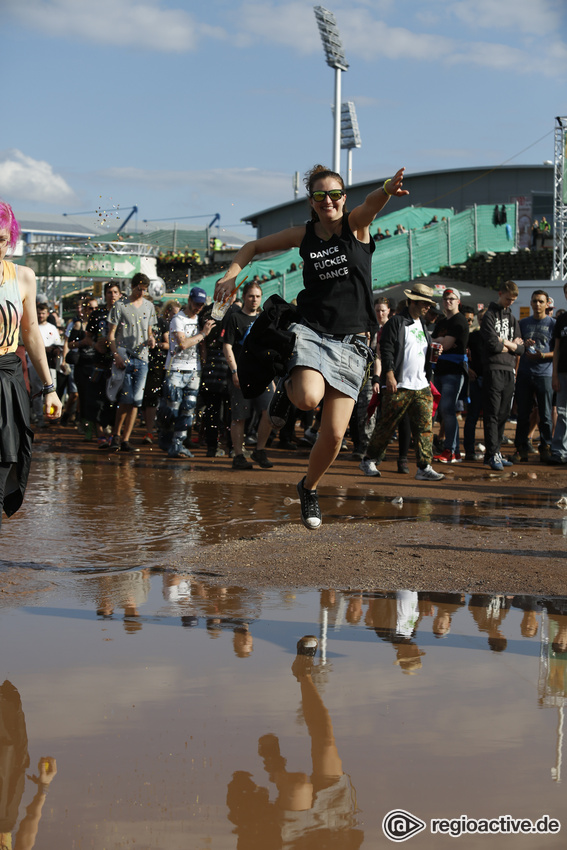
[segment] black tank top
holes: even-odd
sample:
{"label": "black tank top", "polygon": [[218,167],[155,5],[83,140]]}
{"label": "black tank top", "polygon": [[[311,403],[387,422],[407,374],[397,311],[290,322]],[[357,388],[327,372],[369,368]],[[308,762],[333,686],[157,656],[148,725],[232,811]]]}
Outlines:
{"label": "black tank top", "polygon": [[367,244],[359,241],[350,230],[347,213],[343,218],[341,235],[334,234],[327,242],[315,235],[314,222],[307,222],[306,233],[299,250],[304,263],[303,272],[304,288],[297,297],[298,307],[307,324],[317,331],[335,335],[366,332],[374,333],[378,325],[374,309],[372,293],[372,254],[375,248],[374,239]]}

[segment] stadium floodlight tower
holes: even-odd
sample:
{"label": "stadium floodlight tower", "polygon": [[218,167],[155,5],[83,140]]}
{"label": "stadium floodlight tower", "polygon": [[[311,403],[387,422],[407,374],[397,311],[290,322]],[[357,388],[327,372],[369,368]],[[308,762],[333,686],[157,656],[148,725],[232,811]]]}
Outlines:
{"label": "stadium floodlight tower", "polygon": [[567,117],[556,117],[555,136],[554,181],[553,246],[553,264],[552,279],[564,281],[567,279],[567,177],[565,170],[567,155]]}
{"label": "stadium floodlight tower", "polygon": [[341,148],[347,150],[346,185],[352,185],[352,149],[361,147],[361,140],[356,113],[354,102],[349,101],[342,104],[341,111]]}
{"label": "stadium floodlight tower", "polygon": [[333,169],[336,173],[340,173],[340,147],[341,125],[341,72],[348,70],[349,66],[346,60],[334,14],[321,6],[315,6],[314,11],[321,37],[326,57],[327,64],[335,70],[334,126],[333,143]]}

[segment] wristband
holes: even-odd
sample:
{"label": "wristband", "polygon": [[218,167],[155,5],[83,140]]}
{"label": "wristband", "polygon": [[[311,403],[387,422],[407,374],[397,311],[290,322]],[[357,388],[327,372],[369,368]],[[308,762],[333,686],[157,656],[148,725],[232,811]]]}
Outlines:
{"label": "wristband", "polygon": [[55,391],[55,385],[52,383],[48,385],[44,385],[41,392],[43,396],[47,396],[46,395]]}
{"label": "wristband", "polygon": [[231,374],[233,375],[237,373],[237,369],[233,369],[232,371],[231,369]]}
{"label": "wristband", "polygon": [[382,188],[386,195],[390,197],[395,193],[393,193],[389,192],[387,188],[387,184],[391,182],[391,178],[388,178],[384,183]]}
{"label": "wristband", "polygon": [[376,376],[373,376],[371,381],[372,385],[381,383],[380,382],[380,376]]}

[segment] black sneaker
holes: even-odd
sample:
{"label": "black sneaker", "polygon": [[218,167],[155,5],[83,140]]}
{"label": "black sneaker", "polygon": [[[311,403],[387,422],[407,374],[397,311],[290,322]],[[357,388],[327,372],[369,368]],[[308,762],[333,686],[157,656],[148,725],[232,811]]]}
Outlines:
{"label": "black sneaker", "polygon": [[408,464],[407,459],[399,459],[397,463],[397,469],[399,474],[409,474],[409,468]]}
{"label": "black sneaker", "polygon": [[286,377],[279,378],[279,380],[269,405],[268,412],[269,418],[272,425],[276,430],[280,430],[285,425],[291,407],[291,403],[287,395],[285,384]]}
{"label": "black sneaker", "polygon": [[322,516],[319,504],[316,490],[308,490],[304,488],[305,477],[297,484],[297,491],[300,498],[301,514],[302,521],[305,527],[311,530],[318,528],[322,522]]}
{"label": "black sneaker", "polygon": [[120,436],[113,435],[108,446],[108,451],[115,452],[120,451],[121,445],[121,440]]}
{"label": "black sneaker", "polygon": [[242,470],[249,470],[253,469],[253,464],[247,461],[247,460],[243,454],[239,454],[234,456],[232,466],[233,469]]}
{"label": "black sneaker", "polygon": [[297,641],[297,654],[312,657],[316,655],[318,644],[318,640],[316,636],[312,635],[306,635]]}
{"label": "black sneaker", "polygon": [[252,458],[260,467],[266,469],[271,468],[275,465],[268,459],[266,451],[263,449],[255,449],[251,455]]}
{"label": "black sneaker", "polygon": [[131,445],[131,443],[125,440],[121,443],[120,448],[120,452],[135,453],[139,453],[140,449]]}

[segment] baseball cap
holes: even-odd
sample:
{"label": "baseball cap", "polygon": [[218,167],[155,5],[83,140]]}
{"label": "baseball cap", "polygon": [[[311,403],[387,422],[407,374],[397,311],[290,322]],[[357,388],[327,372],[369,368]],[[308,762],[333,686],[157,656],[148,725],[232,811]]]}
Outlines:
{"label": "baseball cap", "polygon": [[194,303],[198,304],[202,304],[206,303],[207,295],[204,289],[195,286],[190,290],[189,297]]}
{"label": "baseball cap", "polygon": [[453,288],[446,288],[443,293],[443,297],[444,297],[450,294],[457,298],[459,301],[460,299],[460,294],[458,290]]}

